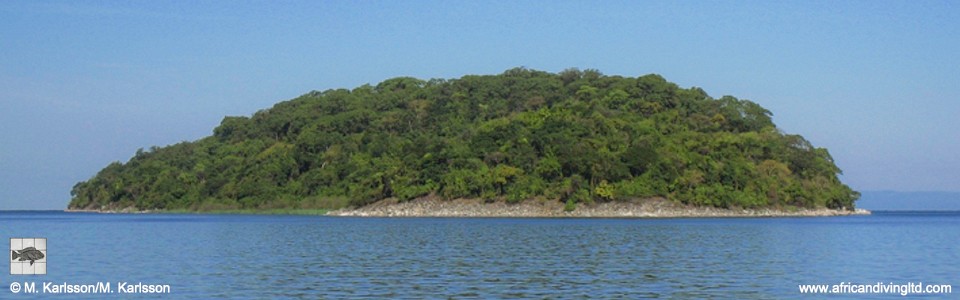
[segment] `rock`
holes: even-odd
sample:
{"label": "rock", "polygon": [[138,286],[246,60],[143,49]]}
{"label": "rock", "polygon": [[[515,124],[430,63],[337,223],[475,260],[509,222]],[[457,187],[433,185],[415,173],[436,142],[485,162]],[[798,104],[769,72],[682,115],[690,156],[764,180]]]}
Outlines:
{"label": "rock", "polygon": [[708,207],[696,207],[679,204],[663,198],[655,198],[618,202],[609,202],[590,205],[579,204],[576,210],[569,212],[563,211],[563,204],[558,201],[546,201],[530,200],[514,204],[498,201],[487,203],[480,199],[464,199],[444,200],[431,196],[400,203],[395,199],[386,199],[360,208],[349,208],[328,212],[329,216],[392,217],[564,217],[587,218],[664,218],[687,217],[781,217],[816,216],[869,215],[869,211],[861,209],[853,210],[813,209],[781,210],[768,208],[760,209],[727,209]]}

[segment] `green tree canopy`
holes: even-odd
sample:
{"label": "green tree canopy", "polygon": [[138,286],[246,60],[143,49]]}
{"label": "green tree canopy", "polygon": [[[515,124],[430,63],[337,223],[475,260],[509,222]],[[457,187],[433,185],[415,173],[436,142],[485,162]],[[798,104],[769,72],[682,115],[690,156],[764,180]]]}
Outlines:
{"label": "green tree canopy", "polygon": [[432,194],[446,199],[463,198],[505,199],[511,202],[540,197],[571,204],[658,196],[693,205],[724,207],[755,207],[784,206],[852,208],[859,195],[837,179],[840,172],[827,150],[815,147],[802,136],[782,133],[772,122],[772,113],[754,102],[729,96],[714,99],[698,87],[683,89],[655,74],[636,77],[606,76],[596,70],[569,69],[556,74],[517,67],[498,75],[426,80],[400,76],[372,86],[311,92],[246,117],[225,117],[209,138],[139,151],[126,163],[114,162],[88,180],[74,185],[70,208],[105,209],[309,208],[335,208],[345,203],[362,206],[384,198],[411,199]]}

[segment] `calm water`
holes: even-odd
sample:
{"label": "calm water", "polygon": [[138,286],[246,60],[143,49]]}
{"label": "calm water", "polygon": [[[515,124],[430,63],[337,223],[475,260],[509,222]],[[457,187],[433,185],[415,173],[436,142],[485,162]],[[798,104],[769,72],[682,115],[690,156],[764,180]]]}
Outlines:
{"label": "calm water", "polygon": [[797,284],[917,282],[960,285],[960,213],[876,213],[871,216],[823,218],[727,219],[459,219],[437,218],[407,219],[224,215],[121,215],[53,212],[0,212],[0,238],[41,237],[48,238],[48,275],[25,276],[0,275],[0,298],[12,297],[8,287],[14,281],[63,282],[80,284],[123,281],[170,285],[176,298],[384,298],[532,298],[601,297],[720,298],[759,299],[800,297]]}

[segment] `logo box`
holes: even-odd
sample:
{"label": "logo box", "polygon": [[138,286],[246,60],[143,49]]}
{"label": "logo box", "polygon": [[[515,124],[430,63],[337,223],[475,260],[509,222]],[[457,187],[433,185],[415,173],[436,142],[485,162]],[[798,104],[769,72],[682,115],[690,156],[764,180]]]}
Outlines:
{"label": "logo box", "polygon": [[41,275],[47,273],[47,238],[10,238],[10,275]]}

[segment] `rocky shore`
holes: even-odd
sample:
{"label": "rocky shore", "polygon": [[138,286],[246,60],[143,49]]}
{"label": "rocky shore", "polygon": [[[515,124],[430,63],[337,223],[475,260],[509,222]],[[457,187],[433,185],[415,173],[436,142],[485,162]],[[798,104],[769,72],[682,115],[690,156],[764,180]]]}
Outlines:
{"label": "rocky shore", "polygon": [[477,199],[440,200],[434,197],[427,197],[399,203],[396,199],[384,200],[358,208],[347,208],[329,212],[329,216],[392,217],[561,217],[632,218],[670,218],[693,217],[804,217],[827,216],[868,215],[869,211],[860,209],[853,211],[826,209],[729,209],[685,206],[662,198],[656,198],[619,202],[600,203],[592,205],[578,205],[574,211],[565,212],[563,202],[551,201],[530,200],[514,204],[501,201],[487,202]]}
{"label": "rocky shore", "polygon": [[152,213],[156,211],[150,210],[141,210],[131,207],[121,209],[79,209],[69,208],[64,210],[64,212],[94,213],[109,213],[129,214],[148,213]]}

